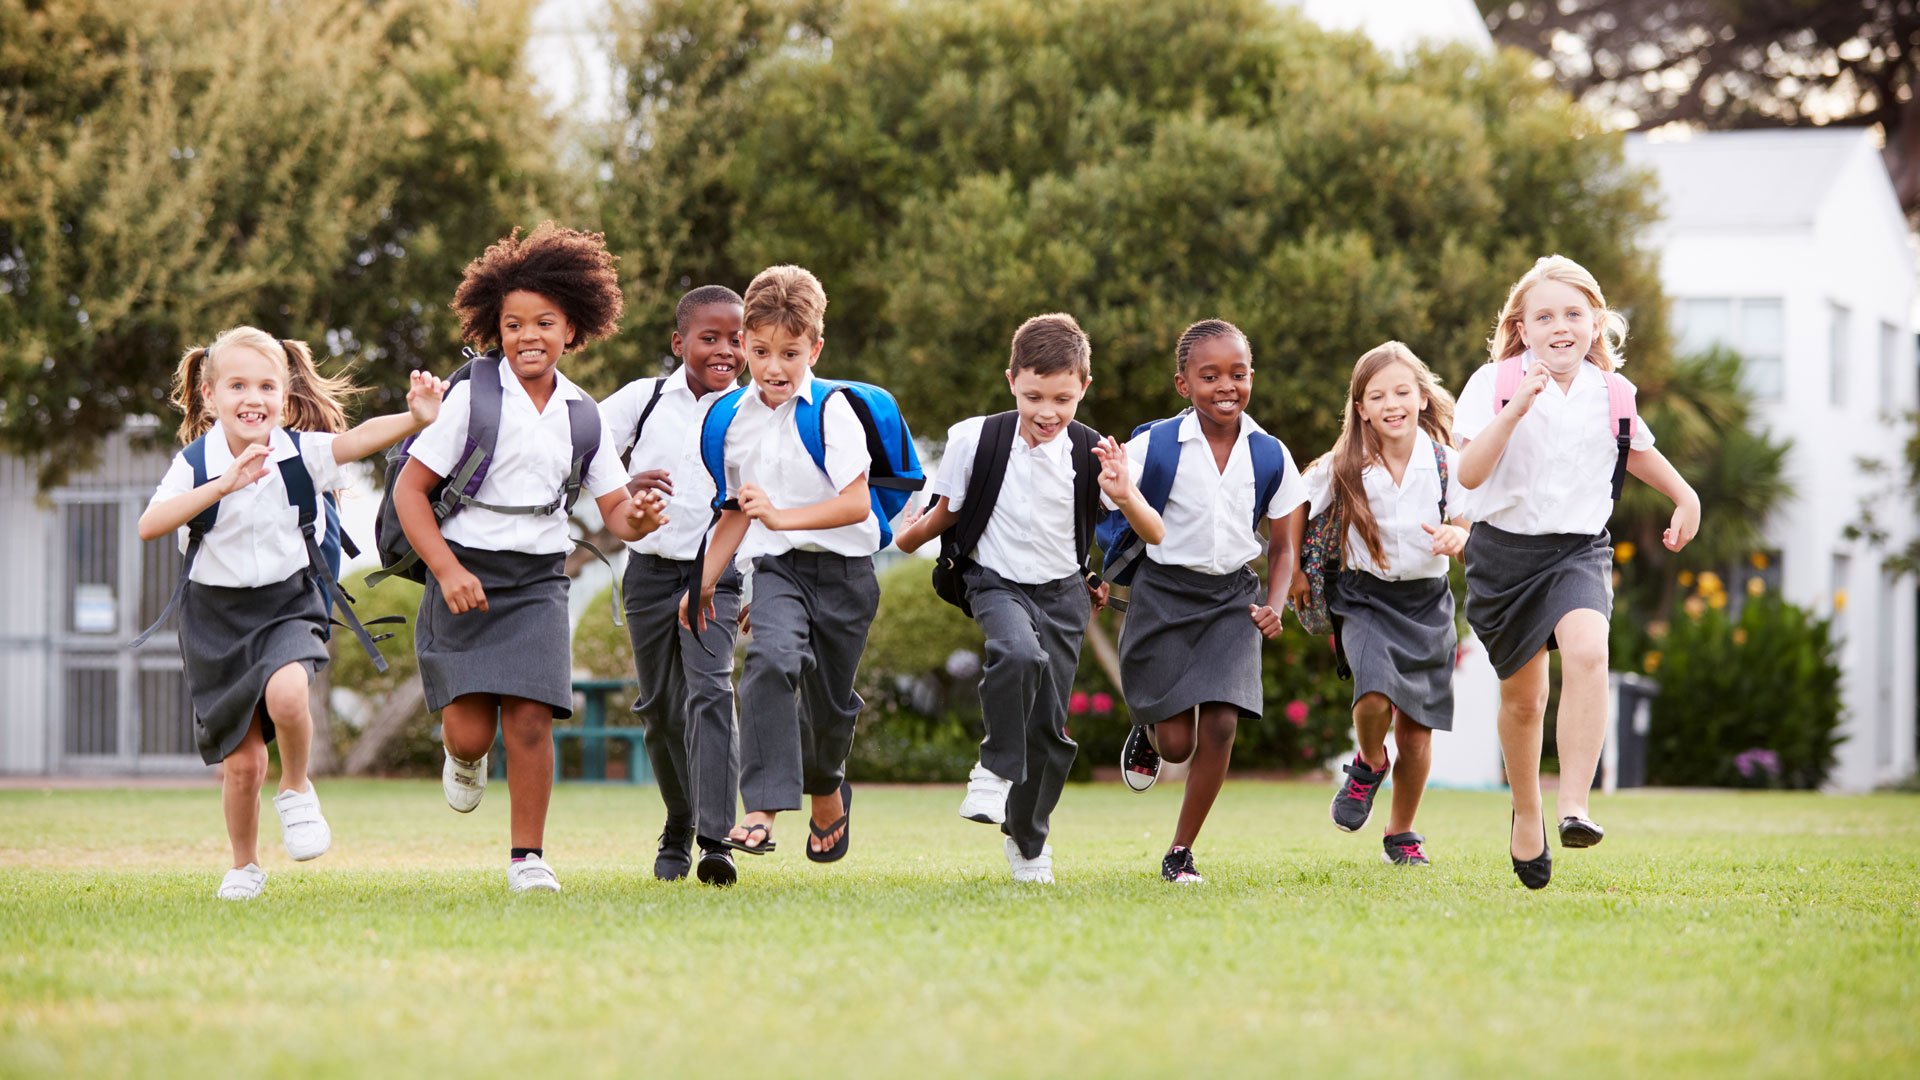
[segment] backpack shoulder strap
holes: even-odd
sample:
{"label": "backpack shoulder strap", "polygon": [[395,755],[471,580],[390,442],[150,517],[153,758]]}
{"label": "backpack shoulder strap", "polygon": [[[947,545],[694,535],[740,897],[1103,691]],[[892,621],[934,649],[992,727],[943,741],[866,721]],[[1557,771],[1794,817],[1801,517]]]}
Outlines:
{"label": "backpack shoulder strap", "polygon": [[[183,449],[182,454],[192,470],[192,482],[196,489],[211,480],[206,461],[206,434],[202,434]],[[217,499],[213,504],[190,520],[188,524],[190,543],[211,528],[217,519],[219,504]]]}
{"label": "backpack shoulder strap", "polygon": [[629,438],[625,441],[620,453],[623,462],[628,460],[632,452],[636,447],[648,419],[657,406],[666,388],[669,376],[662,376],[654,379],[654,387],[647,403],[640,415]]}
{"label": "backpack shoulder strap", "polygon": [[[814,377],[812,401],[802,398],[795,402],[794,424],[810,457],[822,472],[826,471],[824,436],[825,411],[828,400],[833,394],[848,390],[845,385],[837,381]],[[849,390],[848,395],[850,404],[854,397]],[[860,411],[856,408],[856,417]]]}
{"label": "backpack shoulder strap", "polygon": [[959,517],[953,529],[953,550],[960,556],[970,556],[984,533],[1003,484],[1011,453],[1011,445],[1018,419],[1016,410],[989,415],[984,421],[975,451]]}
{"label": "backpack shoulder strap", "polygon": [[1077,421],[1071,421],[1068,428],[1075,479],[1074,551],[1083,576],[1089,578],[1089,584],[1095,584],[1089,564],[1091,548],[1100,511],[1099,464],[1092,451],[1101,438],[1097,431]]}
{"label": "backpack shoulder strap", "polygon": [[1507,405],[1516,394],[1523,375],[1523,355],[1515,355],[1499,361],[1496,368],[1494,402],[1494,411],[1496,415]]}
{"label": "backpack shoulder strap", "polygon": [[1612,499],[1617,502],[1623,491],[1632,435],[1638,422],[1635,390],[1623,377],[1613,372],[1603,372],[1607,388],[1609,404],[1609,433],[1614,437],[1617,449],[1616,458],[1612,479]]}
{"label": "backpack shoulder strap", "polygon": [[1180,414],[1152,423],[1150,432],[1146,459],[1140,482],[1140,490],[1150,506],[1157,512],[1164,512],[1170,497],[1180,458],[1179,429],[1185,415],[1184,411]]}
{"label": "backpack shoulder strap", "polygon": [[596,403],[589,397],[583,393],[567,402],[572,450],[570,470],[561,490],[561,503],[564,510],[571,512],[581,493],[587,472],[599,448],[602,436],[602,427]]}
{"label": "backpack shoulder strap", "polygon": [[713,403],[703,420],[700,432],[700,452],[702,461],[715,485],[715,493],[712,505],[716,513],[723,509],[737,509],[737,501],[728,493],[725,463],[725,453],[728,430],[752,385],[731,390]]}
{"label": "backpack shoulder strap", "polygon": [[294,446],[295,454],[279,462],[278,467],[289,504],[297,510],[299,526],[303,534],[310,534],[316,519],[316,494],[310,473],[306,467],[301,452],[300,434],[288,428],[287,433]]}
{"label": "backpack shoulder strap", "polygon": [[1248,446],[1255,482],[1255,498],[1252,527],[1257,530],[1283,479],[1285,460],[1284,450],[1278,438],[1264,432],[1254,431],[1249,434]]}

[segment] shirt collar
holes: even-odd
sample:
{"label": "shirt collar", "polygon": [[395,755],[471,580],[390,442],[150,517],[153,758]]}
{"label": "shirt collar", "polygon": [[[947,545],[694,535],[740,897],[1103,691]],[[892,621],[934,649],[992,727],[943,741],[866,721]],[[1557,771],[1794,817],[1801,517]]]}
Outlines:
{"label": "shirt collar", "polygon": [[[532,401],[524,385],[503,359],[500,372],[503,394],[507,396],[518,396],[531,407]],[[576,386],[556,367],[553,371],[555,378],[555,389],[548,402],[549,409],[557,402],[564,403],[582,395]]]}
{"label": "shirt collar", "polygon": [[[1181,418],[1178,436],[1181,443],[1204,438],[1197,411],[1189,408]],[[1247,413],[1242,410],[1236,443],[1244,443],[1255,432],[1264,432],[1263,428]]]}
{"label": "shirt collar", "polygon": [[[223,424],[217,419],[205,434],[206,460],[209,478],[221,475],[232,465],[234,458]],[[269,462],[276,463],[294,456],[298,453],[284,428],[275,427],[269,434]]]}
{"label": "shirt collar", "polygon": [[1068,428],[1064,427],[1051,440],[1029,447],[1026,440],[1020,431],[1020,424],[1016,421],[1012,442],[1014,451],[1045,458],[1056,465],[1065,465],[1071,458],[1071,439]]}

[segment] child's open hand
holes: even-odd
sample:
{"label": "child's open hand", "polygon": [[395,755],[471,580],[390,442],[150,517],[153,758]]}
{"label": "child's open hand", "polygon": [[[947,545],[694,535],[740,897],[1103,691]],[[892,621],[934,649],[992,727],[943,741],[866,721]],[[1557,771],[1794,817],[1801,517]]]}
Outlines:
{"label": "child's open hand", "polygon": [[644,490],[631,496],[624,506],[629,525],[643,536],[648,535],[668,523],[669,519],[665,512],[666,499],[657,490]]}
{"label": "child's open hand", "polygon": [[221,495],[229,494],[257,481],[265,475],[268,458],[271,452],[269,445],[265,443],[249,444],[234,460],[221,478]]}
{"label": "child's open hand", "polygon": [[1686,546],[1697,534],[1700,523],[1700,509],[1697,503],[1690,500],[1676,506],[1668,528],[1662,534],[1663,543],[1669,551],[1677,552]]}
{"label": "child's open hand", "polygon": [[1506,407],[1517,418],[1525,415],[1535,400],[1546,388],[1550,376],[1545,364],[1541,363],[1536,365],[1521,381],[1513,397]]}
{"label": "child's open hand", "polygon": [[700,603],[690,619],[686,594],[682,595],[679,602],[678,619],[680,626],[698,633],[704,633],[710,619],[717,617],[714,600],[715,590],[712,586],[703,589]]}
{"label": "child's open hand", "polygon": [[758,485],[744,485],[738,496],[740,508],[751,520],[758,521],[766,528],[777,531],[782,530],[781,512]]}
{"label": "child's open hand", "polygon": [[416,370],[410,373],[408,392],[406,398],[409,412],[417,428],[423,429],[437,419],[442,398],[446,390],[446,382],[430,373]]}
{"label": "child's open hand", "polygon": [[637,495],[643,491],[656,491],[669,498],[674,494],[669,471],[664,469],[645,470],[633,476],[628,482],[627,487],[630,495]]}
{"label": "child's open hand", "polygon": [[1269,605],[1250,605],[1250,615],[1256,627],[1264,637],[1270,640],[1279,637],[1282,631],[1282,619],[1278,610]]}
{"label": "child's open hand", "polygon": [[1103,492],[1116,504],[1123,504],[1131,486],[1127,455],[1124,445],[1109,435],[1093,446],[1093,452],[1101,466],[1098,481]]}
{"label": "child's open hand", "polygon": [[1437,527],[1423,523],[1422,527],[1431,538],[1431,554],[1451,557],[1459,556],[1463,552],[1468,534],[1465,530],[1453,525],[1443,523]]}

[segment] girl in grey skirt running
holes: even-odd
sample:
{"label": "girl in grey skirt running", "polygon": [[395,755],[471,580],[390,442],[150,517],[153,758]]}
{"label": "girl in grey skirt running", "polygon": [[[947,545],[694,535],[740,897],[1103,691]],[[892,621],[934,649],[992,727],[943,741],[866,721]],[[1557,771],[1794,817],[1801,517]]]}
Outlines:
{"label": "girl in grey skirt running", "polygon": [[279,736],[282,777],[274,801],[288,854],[297,861],[317,858],[330,848],[331,834],[307,774],[313,728],[308,699],[311,676],[329,661],[330,569],[318,563],[320,535],[302,535],[302,516],[324,530],[326,493],[343,486],[342,466],[370,455],[425,427],[437,415],[443,385],[429,374],[412,372],[407,413],[371,419],[347,432],[341,400],[355,391],[346,379],[321,377],[306,345],[242,325],[184,354],[174,378],[173,403],[185,414],[178,435],[188,449],[176,455],[136,528],[144,541],[177,531],[186,556],[178,635],[193,712],[196,742],[205,762],[222,765],[223,805],[234,862],[215,894],[221,899],[246,900],[259,896],[267,875],[258,864],[259,795],[268,767],[267,743]]}
{"label": "girl in grey skirt running", "polygon": [[1535,890],[1550,882],[1551,868],[1538,775],[1549,674],[1548,650],[1562,654],[1562,687],[1556,728],[1561,769],[1558,796],[1559,833],[1563,847],[1590,847],[1605,834],[1589,817],[1589,794],[1605,736],[1611,543],[1605,527],[1628,471],[1671,499],[1676,507],[1662,540],[1672,552],[1683,548],[1699,529],[1700,507],[1697,495],[1653,444],[1653,435],[1634,413],[1632,385],[1616,373],[1626,332],[1626,319],[1608,308],[1595,278],[1578,264],[1557,255],[1542,258],[1511,289],[1490,341],[1490,363],[1475,372],[1460,396],[1454,423],[1461,486],[1472,490],[1468,513],[1475,523],[1465,550],[1468,622],[1485,647],[1501,684],[1499,732],[1513,802],[1509,846],[1514,871],[1524,885]]}
{"label": "girl in grey skirt running", "polygon": [[[1337,627],[1336,641],[1354,675],[1353,718],[1359,749],[1330,808],[1336,826],[1356,832],[1368,821],[1376,794],[1391,772],[1394,794],[1383,842],[1385,860],[1396,865],[1429,865],[1413,821],[1431,768],[1431,731],[1451,729],[1456,636],[1447,560],[1461,553],[1468,536],[1457,510],[1456,460],[1448,437],[1455,403],[1430,370],[1403,344],[1393,340],[1368,351],[1355,365],[1340,435],[1331,450],[1305,470],[1311,517],[1327,512],[1345,525],[1340,574],[1327,602]],[[1399,760],[1389,760],[1385,739],[1391,729]]]}
{"label": "girl in grey skirt running", "polygon": [[[1171,485],[1159,510],[1166,529],[1161,543],[1148,545],[1136,572],[1119,643],[1124,695],[1136,725],[1123,752],[1123,771],[1156,776],[1160,760],[1191,761],[1170,848],[1162,860],[1162,878],[1173,883],[1201,883],[1191,848],[1225,780],[1238,721],[1262,716],[1261,639],[1279,636],[1281,610],[1295,571],[1307,492],[1289,452],[1248,415],[1253,371],[1249,343],[1239,328],[1220,320],[1205,320],[1188,327],[1177,343],[1175,387],[1193,408],[1138,433],[1125,448],[1132,481],[1138,485],[1149,468],[1163,467],[1152,450],[1155,429],[1177,424],[1178,438]],[[1256,462],[1275,449],[1278,468],[1265,480],[1272,494],[1264,500]],[[1265,549],[1269,576],[1265,590],[1248,563]],[[1263,542],[1256,528],[1259,520],[1268,522],[1269,538]],[[1266,443],[1256,456],[1255,439]]]}

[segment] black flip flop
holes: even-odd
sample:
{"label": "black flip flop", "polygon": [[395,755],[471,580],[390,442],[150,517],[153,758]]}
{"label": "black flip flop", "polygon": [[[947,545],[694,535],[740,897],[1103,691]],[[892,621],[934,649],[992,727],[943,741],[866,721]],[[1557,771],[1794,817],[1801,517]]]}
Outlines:
{"label": "black flip flop", "polygon": [[717,842],[732,850],[755,855],[767,854],[777,849],[771,834],[770,826],[763,824],[755,824],[745,827],[749,838],[757,832],[763,836],[762,842],[756,846],[751,846],[730,837],[720,838]]}
{"label": "black flip flop", "polygon": [[806,852],[808,859],[817,863],[829,863],[838,861],[846,855],[850,846],[850,830],[851,786],[844,779],[840,789],[843,803],[843,815],[833,823],[824,828],[815,825],[809,819],[809,830],[814,838],[824,840],[838,830],[842,832],[840,838],[832,847],[817,852],[810,844]]}

